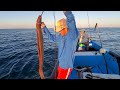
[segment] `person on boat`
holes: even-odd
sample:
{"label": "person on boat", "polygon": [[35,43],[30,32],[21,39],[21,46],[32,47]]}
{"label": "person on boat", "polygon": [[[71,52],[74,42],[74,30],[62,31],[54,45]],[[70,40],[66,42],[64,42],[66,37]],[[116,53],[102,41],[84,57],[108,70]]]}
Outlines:
{"label": "person on boat", "polygon": [[73,68],[74,56],[75,50],[76,52],[76,47],[78,39],[79,33],[76,27],[76,24],[73,13],[70,11],[63,11],[63,12],[66,17],[66,19],[64,18],[61,19],[57,22],[56,26],[56,30],[54,31],[58,32],[58,35],[56,36],[50,33],[48,29],[44,23],[41,24],[41,27],[43,31],[48,37],[51,40],[55,42],[58,42],[58,57],[59,65],[57,69],[58,69],[58,72],[57,79],[68,79]]}
{"label": "person on boat", "polygon": [[82,29],[80,32],[80,36],[78,44],[79,44],[78,52],[79,51],[89,50],[89,38],[88,34],[85,33],[85,29]]}

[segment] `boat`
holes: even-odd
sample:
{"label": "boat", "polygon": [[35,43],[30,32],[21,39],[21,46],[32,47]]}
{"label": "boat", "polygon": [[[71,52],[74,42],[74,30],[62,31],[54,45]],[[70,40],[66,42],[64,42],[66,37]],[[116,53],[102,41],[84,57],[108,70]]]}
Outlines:
{"label": "boat", "polygon": [[[117,78],[115,77],[119,77],[118,79],[120,79],[120,58],[120,54],[117,53],[113,51],[108,51],[102,47],[93,40],[91,40],[89,44],[89,50],[87,51],[82,51],[78,52],[76,51],[74,56],[75,56],[73,67],[74,67],[70,76],[69,79],[87,79],[85,78],[89,75],[90,77],[87,78],[95,78],[93,77],[96,73],[99,77],[100,80],[100,76],[102,79],[104,74],[104,79],[108,78],[108,77],[112,79]],[[83,74],[87,72],[88,74]],[[103,51],[104,49],[104,53]],[[86,75],[86,77],[84,76]]]}
{"label": "boat", "polygon": [[[75,58],[74,59],[73,67],[74,67],[68,79],[120,79],[120,53],[113,51],[108,51],[99,45],[95,40],[91,40],[89,43],[89,50],[87,51],[77,51],[77,49],[74,55]],[[50,77],[48,78],[55,79],[55,75],[58,75],[56,74],[58,63],[56,63],[55,67]],[[106,52],[102,52],[103,49]]]}

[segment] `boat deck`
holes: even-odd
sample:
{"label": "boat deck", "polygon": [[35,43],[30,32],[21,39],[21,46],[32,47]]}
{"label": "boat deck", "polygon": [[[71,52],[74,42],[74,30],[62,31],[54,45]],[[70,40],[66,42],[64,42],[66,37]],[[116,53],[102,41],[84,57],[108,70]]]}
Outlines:
{"label": "boat deck", "polygon": [[[103,55],[96,51],[91,51],[93,52],[89,51],[85,51],[81,52],[75,52],[74,66],[74,67],[81,66],[95,66],[100,64],[104,64],[104,60]],[[94,63],[93,64],[93,62],[94,62]]]}

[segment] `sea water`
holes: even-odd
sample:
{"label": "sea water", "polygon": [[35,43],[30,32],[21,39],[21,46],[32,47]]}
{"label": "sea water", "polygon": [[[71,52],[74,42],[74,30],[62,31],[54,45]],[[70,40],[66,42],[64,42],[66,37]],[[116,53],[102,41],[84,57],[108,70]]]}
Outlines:
{"label": "sea water", "polygon": [[[34,29],[0,29],[0,79],[40,79],[40,77],[38,71],[38,66],[39,66],[38,62],[37,43],[36,38],[36,30]],[[120,28],[99,28],[99,31],[101,33],[97,33],[98,31],[93,31],[93,29],[91,29],[91,35],[93,40],[95,40],[101,45],[102,42],[102,46],[107,49],[112,50],[120,51]],[[43,68],[45,76],[49,76],[54,68],[55,62],[57,60],[58,50],[56,43],[49,40],[48,40],[47,36],[44,35],[44,64]],[[50,31],[50,32],[55,35],[55,34],[51,28]],[[87,33],[90,35],[89,29],[87,29]],[[100,41],[101,38],[101,43]]]}

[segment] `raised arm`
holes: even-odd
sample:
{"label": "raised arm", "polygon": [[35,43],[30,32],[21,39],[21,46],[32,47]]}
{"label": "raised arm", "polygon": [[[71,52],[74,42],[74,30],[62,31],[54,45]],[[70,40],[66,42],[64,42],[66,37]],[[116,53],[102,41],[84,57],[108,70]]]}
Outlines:
{"label": "raised arm", "polygon": [[49,39],[50,40],[54,42],[59,42],[59,41],[61,37],[61,35],[56,36],[50,33],[48,29],[44,23],[42,23],[41,26],[42,29],[46,36],[47,35]]}
{"label": "raised arm", "polygon": [[72,39],[76,39],[78,37],[78,33],[79,33],[76,27],[76,23],[73,15],[71,11],[63,11],[63,12],[65,15],[67,19],[67,24],[69,31],[70,36]]}

